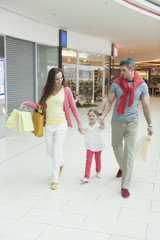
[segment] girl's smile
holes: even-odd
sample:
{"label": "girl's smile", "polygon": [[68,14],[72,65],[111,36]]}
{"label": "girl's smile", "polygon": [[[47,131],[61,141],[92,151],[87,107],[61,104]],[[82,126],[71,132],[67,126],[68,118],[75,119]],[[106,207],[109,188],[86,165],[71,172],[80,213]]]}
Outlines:
{"label": "girl's smile", "polygon": [[91,111],[91,112],[88,113],[89,124],[92,125],[94,125],[96,122],[98,118],[96,114],[95,113]]}

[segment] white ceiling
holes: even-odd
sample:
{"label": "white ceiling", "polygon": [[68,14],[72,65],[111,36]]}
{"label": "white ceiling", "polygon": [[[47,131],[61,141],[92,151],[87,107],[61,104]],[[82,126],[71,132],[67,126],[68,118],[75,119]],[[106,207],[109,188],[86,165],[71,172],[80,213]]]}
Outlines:
{"label": "white ceiling", "polygon": [[[121,4],[122,0],[0,0],[0,7],[22,15],[43,23],[55,26],[59,28],[102,38],[109,40],[117,45],[119,50],[119,56],[116,62],[127,56],[131,57],[136,61],[160,59],[160,17],[155,17],[136,11]],[[155,0],[159,5],[160,0]],[[160,13],[160,8],[155,10]],[[131,2],[139,2],[137,0]],[[141,3],[145,1],[141,1]]]}

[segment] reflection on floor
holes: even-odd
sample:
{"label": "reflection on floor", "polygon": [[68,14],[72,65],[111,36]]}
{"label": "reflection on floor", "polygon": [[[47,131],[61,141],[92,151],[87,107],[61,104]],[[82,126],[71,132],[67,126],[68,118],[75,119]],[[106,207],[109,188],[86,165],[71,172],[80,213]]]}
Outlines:
{"label": "reflection on floor", "polygon": [[[159,226],[160,220],[160,132],[160,100],[159,96],[151,96],[151,107],[153,119],[154,131],[154,135],[152,138],[152,152],[149,153],[146,163],[139,162],[135,162],[134,173],[130,189],[131,195],[130,199],[123,199],[120,194],[120,179],[115,178],[118,167],[113,154],[111,146],[111,132],[110,123],[112,110],[105,121],[106,128],[101,135],[106,143],[106,149],[102,154],[102,179],[95,178],[95,165],[93,160],[90,183],[81,185],[80,180],[83,176],[84,172],[85,160],[84,137],[78,133],[76,123],[72,116],[74,128],[69,129],[64,148],[65,165],[63,173],[60,177],[59,182],[59,189],[55,191],[50,190],[51,161],[46,155],[44,138],[39,139],[33,136],[32,133],[18,133],[7,131],[7,138],[0,139],[0,224],[0,240],[98,240],[160,240],[160,230]],[[147,127],[140,104],[139,109],[139,127],[138,138],[146,134]],[[83,108],[79,110],[83,122],[87,120],[87,113],[88,109]],[[98,102],[98,109],[102,110],[102,104]]]}

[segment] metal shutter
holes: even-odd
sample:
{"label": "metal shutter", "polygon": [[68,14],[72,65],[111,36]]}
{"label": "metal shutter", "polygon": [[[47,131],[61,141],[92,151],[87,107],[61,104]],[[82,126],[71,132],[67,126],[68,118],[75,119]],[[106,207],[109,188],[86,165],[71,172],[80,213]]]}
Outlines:
{"label": "metal shutter", "polygon": [[7,84],[7,109],[8,113],[11,113],[14,108],[18,108],[24,101],[35,101],[34,97],[35,75],[35,55],[34,57],[35,49],[35,45],[34,43],[22,40],[9,37],[6,37],[6,62]]}
{"label": "metal shutter", "polygon": [[0,36],[0,57],[4,57],[4,37],[2,36]]}

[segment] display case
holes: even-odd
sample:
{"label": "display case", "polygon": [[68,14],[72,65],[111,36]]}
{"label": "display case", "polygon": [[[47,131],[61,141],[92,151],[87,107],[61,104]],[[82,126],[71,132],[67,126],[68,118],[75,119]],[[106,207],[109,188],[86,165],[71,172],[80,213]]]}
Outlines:
{"label": "display case", "polygon": [[155,70],[151,70],[151,83],[157,84],[155,83],[160,83],[160,70],[156,69]]}
{"label": "display case", "polygon": [[141,77],[142,78],[146,80],[147,82],[149,79],[149,75],[148,70],[137,70],[138,73]]}
{"label": "display case", "polygon": [[[79,65],[79,71],[78,80],[79,82],[76,81],[76,65],[74,64],[63,64],[62,66],[66,82],[66,85],[70,87],[72,91],[72,92],[76,92],[76,89],[78,89],[78,91],[77,93],[81,95],[83,102],[88,103],[94,103],[94,101],[102,101],[102,90],[103,68],[102,68],[95,66],[89,66]],[[76,88],[76,84],[77,82],[78,86]]]}
{"label": "display case", "polygon": [[94,92],[93,94],[94,77],[94,72],[90,67],[84,66],[83,67],[81,66],[79,70],[79,93],[82,97],[83,101],[86,102],[90,103],[93,102],[93,96]]}
{"label": "display case", "polygon": [[103,71],[101,70],[95,70],[94,73],[94,100],[97,101],[102,101],[102,80],[103,78],[102,74],[103,76]]}
{"label": "display case", "polygon": [[76,65],[72,64],[64,64],[62,67],[64,74],[65,78],[65,82],[67,86],[71,88],[72,92],[76,91]]}

